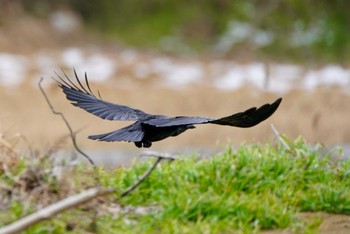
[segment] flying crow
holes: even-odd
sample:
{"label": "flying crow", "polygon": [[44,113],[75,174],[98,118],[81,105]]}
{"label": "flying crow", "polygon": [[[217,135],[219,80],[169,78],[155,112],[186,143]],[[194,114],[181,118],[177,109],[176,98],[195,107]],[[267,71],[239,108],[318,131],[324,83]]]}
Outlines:
{"label": "flying crow", "polygon": [[147,148],[151,147],[152,142],[159,141],[169,137],[177,136],[189,129],[195,128],[194,124],[212,124],[225,125],[243,128],[246,128],[254,126],[265,120],[275,112],[281,102],[282,98],[277,99],[273,104],[265,104],[259,108],[253,107],[243,112],[236,113],[226,117],[220,118],[196,117],[179,116],[175,117],[170,117],[162,115],[154,115],[146,113],[140,110],[123,105],[111,103],[103,100],[100,96],[95,96],[91,89],[85,72],[85,85],[80,81],[75,70],[74,71],[76,82],[71,81],[65,73],[65,78],[58,76],[56,81],[65,94],[67,99],[75,106],[79,107],[90,113],[95,115],[103,119],[112,120],[120,120],[135,121],[134,123],[123,128],[107,133],[89,136],[89,139],[111,142],[116,141],[122,141],[133,142],[138,148],[143,147]]}

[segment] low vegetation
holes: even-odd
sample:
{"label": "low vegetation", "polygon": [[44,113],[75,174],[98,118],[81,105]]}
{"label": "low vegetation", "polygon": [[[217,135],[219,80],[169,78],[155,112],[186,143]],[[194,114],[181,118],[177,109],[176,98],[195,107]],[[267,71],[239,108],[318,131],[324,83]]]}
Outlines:
{"label": "low vegetation", "polygon": [[50,14],[56,10],[69,9],[75,12],[90,29],[104,33],[117,40],[131,46],[141,48],[155,48],[166,52],[185,53],[201,52],[205,51],[222,53],[227,57],[242,59],[266,59],[282,61],[325,63],[341,63],[348,66],[350,46],[348,42],[350,38],[349,30],[350,14],[348,13],[349,1],[343,0],[330,1],[326,0],[293,1],[287,0],[273,1],[250,1],[238,0],[234,1],[220,0],[203,0],[199,5],[197,1],[170,0],[166,1],[153,0],[149,1],[125,0],[114,1],[106,0],[92,2],[82,0],[64,1],[59,3],[43,0],[28,1],[22,0],[14,0],[3,5],[6,6],[11,4],[15,6],[4,8],[9,10],[13,8],[16,17],[18,13],[18,6],[22,7],[24,11],[37,16],[51,19]]}
{"label": "low vegetation", "polygon": [[[54,153],[49,153],[44,156],[26,156],[12,155],[13,159],[20,158],[16,161],[1,161],[0,186],[0,226],[10,223],[49,204],[96,185],[95,177],[97,172],[99,182],[102,186],[115,188],[117,192],[113,195],[98,198],[89,203],[62,213],[52,219],[40,223],[28,229],[26,233],[97,233],[244,233],[256,233],[272,229],[285,229],[299,233],[317,232],[322,220],[316,216],[306,222],[301,215],[305,212],[321,211],[331,213],[350,214],[350,162],[341,158],[337,160],[333,156],[342,154],[340,149],[327,151],[319,145],[308,145],[301,137],[293,141],[286,140],[290,148],[277,144],[255,145],[243,145],[235,150],[229,147],[222,152],[209,158],[201,158],[195,155],[184,155],[171,162],[163,162],[153,172],[137,189],[127,196],[120,198],[119,193],[135,182],[147,169],[154,159],[144,162],[136,162],[128,168],[106,169],[102,167],[95,170],[89,166],[69,160],[65,162],[53,163]],[[8,154],[3,150],[0,158],[5,158]]]}

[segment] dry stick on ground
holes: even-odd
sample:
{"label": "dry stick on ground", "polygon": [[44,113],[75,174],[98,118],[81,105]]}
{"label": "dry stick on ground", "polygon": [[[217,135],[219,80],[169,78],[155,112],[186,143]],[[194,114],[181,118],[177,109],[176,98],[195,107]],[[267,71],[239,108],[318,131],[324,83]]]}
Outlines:
{"label": "dry stick on ground", "polygon": [[59,112],[55,110],[49,99],[41,85],[43,79],[42,77],[38,83],[39,88],[45,99],[51,110],[53,114],[58,115],[60,115],[68,129],[70,133],[71,138],[74,146],[77,151],[78,152],[82,155],[89,161],[91,165],[95,166],[95,164],[91,158],[79,148],[76,142],[76,134],[72,129],[69,123],[65,117],[62,112]]}
{"label": "dry stick on ground", "polygon": [[0,234],[7,234],[18,233],[35,224],[42,220],[50,218],[59,213],[63,211],[79,205],[97,197],[108,194],[115,191],[113,189],[109,189],[98,187],[100,188],[92,188],[84,191],[80,193],[67,198],[46,207],[15,222],[0,229]]}
{"label": "dry stick on ground", "polygon": [[[27,228],[43,220],[51,218],[60,213],[64,211],[78,206],[89,201],[98,197],[108,195],[117,191],[113,188],[95,187],[96,188],[91,188],[80,193],[69,197],[57,202],[42,209],[10,224],[1,228],[0,229],[0,234],[8,234],[17,233],[23,231]],[[151,167],[131,186],[121,193],[120,197],[126,196],[140,185],[151,173],[156,167],[163,159],[170,160],[174,160],[174,156],[172,159],[168,154],[165,158],[163,154],[152,153],[152,155],[158,158]],[[144,156],[152,156],[149,154],[144,154]]]}

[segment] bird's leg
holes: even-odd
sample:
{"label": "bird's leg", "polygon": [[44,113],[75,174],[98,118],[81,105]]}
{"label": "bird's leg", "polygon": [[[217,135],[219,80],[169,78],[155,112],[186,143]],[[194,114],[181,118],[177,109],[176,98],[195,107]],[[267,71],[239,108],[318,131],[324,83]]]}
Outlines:
{"label": "bird's leg", "polygon": [[137,148],[143,148],[141,147],[148,148],[152,146],[152,143],[149,141],[145,141],[147,142],[134,142],[135,146],[139,147]]}
{"label": "bird's leg", "polygon": [[135,146],[139,148],[143,147],[142,146],[142,142],[134,142]]}
{"label": "bird's leg", "polygon": [[150,148],[152,145],[153,144],[149,141],[145,142],[143,142],[143,147],[146,148]]}

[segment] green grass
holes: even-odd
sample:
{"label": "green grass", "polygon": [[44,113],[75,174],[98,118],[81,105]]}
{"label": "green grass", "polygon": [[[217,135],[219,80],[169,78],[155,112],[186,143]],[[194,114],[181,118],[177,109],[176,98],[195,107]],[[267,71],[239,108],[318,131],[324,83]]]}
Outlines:
{"label": "green grass", "polygon": [[[320,156],[322,148],[318,146],[310,146],[300,138],[292,142],[288,142],[290,150],[270,144],[264,145],[243,145],[236,150],[228,148],[221,153],[206,159],[200,159],[196,156],[186,156],[172,162],[164,162],[132,193],[116,202],[117,194],[104,201],[104,206],[120,205],[129,209],[122,209],[122,213],[112,213],[104,211],[100,203],[63,213],[56,218],[33,227],[26,233],[43,233],[49,229],[57,233],[62,233],[72,229],[72,233],[84,233],[91,231],[98,233],[241,233],[258,233],[262,230],[269,229],[289,229],[300,233],[316,232],[322,221],[316,217],[307,223],[298,216],[301,212],[312,211],[322,211],[332,213],[350,214],[350,161],[336,161],[330,158],[334,151]],[[135,182],[151,164],[153,160],[143,163],[135,163],[131,168],[121,168],[114,170],[100,170],[100,182],[105,186],[116,188],[120,192]],[[92,182],[92,175],[88,176],[86,172],[82,175],[84,168],[80,167],[75,171],[76,183],[77,188]],[[4,213],[12,219],[22,214],[19,202],[14,205]],[[94,215],[95,210],[99,210],[98,215]],[[77,221],[75,217],[84,217]]]}

